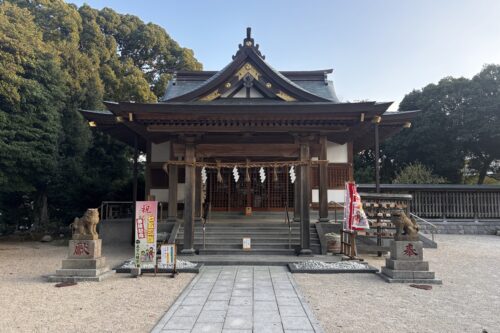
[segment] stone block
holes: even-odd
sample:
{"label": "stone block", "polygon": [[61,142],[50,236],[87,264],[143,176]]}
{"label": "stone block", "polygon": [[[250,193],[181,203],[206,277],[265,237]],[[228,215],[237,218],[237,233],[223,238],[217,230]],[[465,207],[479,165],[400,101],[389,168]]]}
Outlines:
{"label": "stone block", "polygon": [[404,283],[425,284],[442,284],[442,280],[438,279],[394,279],[382,273],[377,273],[383,280],[389,283]]}
{"label": "stone block", "polygon": [[56,270],[56,275],[61,276],[79,276],[96,277],[108,271],[109,271],[109,267],[102,267],[104,268],[96,269],[60,269]]}
{"label": "stone block", "polygon": [[74,234],[72,237],[73,240],[98,240],[99,235],[92,235],[86,234],[82,235],[78,234]]}
{"label": "stone block", "polygon": [[110,270],[102,274],[97,276],[81,276],[77,275],[75,276],[53,275],[48,277],[48,281],[51,282],[79,282],[90,281],[99,282],[114,275],[116,271]]}
{"label": "stone block", "polygon": [[139,267],[133,267],[130,269],[130,273],[132,277],[139,277],[141,274],[141,268]]}
{"label": "stone block", "polygon": [[387,258],[386,261],[386,267],[390,269],[396,270],[413,271],[428,271],[429,269],[429,263],[426,261],[417,261],[399,260],[395,260]]}
{"label": "stone block", "polygon": [[102,239],[92,240],[73,240],[75,239],[69,241],[69,245],[68,258],[71,259],[95,259],[101,257],[102,243]]}
{"label": "stone block", "polygon": [[433,279],[435,278],[435,274],[434,272],[424,271],[410,271],[396,270],[390,269],[386,267],[382,267],[381,272],[385,275],[393,279]]}
{"label": "stone block", "polygon": [[64,259],[62,262],[62,268],[65,269],[98,269],[103,267],[107,264],[106,263],[105,257],[98,257],[100,258],[90,259]]}
{"label": "stone block", "polygon": [[390,258],[394,260],[423,261],[423,241],[392,241],[390,247]]}

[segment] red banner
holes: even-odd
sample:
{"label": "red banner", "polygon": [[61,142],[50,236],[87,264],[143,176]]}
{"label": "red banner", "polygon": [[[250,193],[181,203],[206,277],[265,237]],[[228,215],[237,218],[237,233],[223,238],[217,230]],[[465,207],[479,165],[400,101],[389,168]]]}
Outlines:
{"label": "red banner", "polygon": [[357,230],[364,230],[369,229],[369,223],[365,213],[362,207],[361,197],[358,194],[356,186],[354,182],[346,182],[345,190],[344,211],[344,218],[343,229],[348,231]]}

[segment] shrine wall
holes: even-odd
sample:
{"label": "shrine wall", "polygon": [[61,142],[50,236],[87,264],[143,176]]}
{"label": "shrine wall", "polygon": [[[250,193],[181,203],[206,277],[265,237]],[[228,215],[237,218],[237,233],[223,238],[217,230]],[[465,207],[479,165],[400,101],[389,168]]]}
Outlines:
{"label": "shrine wall", "polygon": [[[169,189],[159,189],[151,188],[150,191],[150,195],[151,195],[155,196],[155,200],[162,202],[168,202],[169,196]],[[179,183],[178,186],[177,192],[178,197],[178,201],[179,203],[184,202],[185,196],[185,184],[183,183]]]}
{"label": "shrine wall", "polygon": [[[345,192],[344,190],[334,189],[329,189],[328,192],[328,202],[332,202],[342,203],[344,202]],[[316,203],[319,202],[319,190],[317,189],[313,189],[312,192],[312,202]]]}
{"label": "shrine wall", "polygon": [[330,164],[331,163],[348,163],[348,144],[346,143],[341,145],[333,142],[327,141],[327,158]]}
{"label": "shrine wall", "polygon": [[168,141],[158,144],[152,143],[151,146],[151,162],[165,162],[169,160],[170,160],[171,152],[170,145],[170,141]]}

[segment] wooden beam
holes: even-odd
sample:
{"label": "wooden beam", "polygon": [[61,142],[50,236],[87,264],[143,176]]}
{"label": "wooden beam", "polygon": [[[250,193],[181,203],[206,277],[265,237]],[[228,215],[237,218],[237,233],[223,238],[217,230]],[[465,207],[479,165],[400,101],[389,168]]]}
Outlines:
{"label": "wooden beam", "polygon": [[[297,144],[275,144],[271,142],[265,144],[198,144],[196,147],[196,151],[197,157],[204,157],[208,158],[215,157],[273,157],[298,158],[299,154],[299,148]],[[173,144],[173,151],[175,156],[183,156],[185,149],[183,144]],[[320,144],[314,144],[310,146],[311,154],[318,156],[320,149]]]}
{"label": "wooden beam", "polygon": [[[306,256],[312,256],[312,252],[310,248],[310,199],[311,195],[310,178],[310,169],[309,165],[303,165],[299,167],[300,175],[300,192],[299,190],[301,211],[300,212],[300,228],[301,234],[300,251],[299,255]],[[300,145],[300,161],[309,161],[310,159],[309,143],[307,138],[304,138]]]}
{"label": "wooden beam", "polygon": [[289,133],[291,129],[296,132],[304,132],[302,131],[311,132],[320,131],[326,133],[343,133],[348,131],[350,127],[344,126],[327,126],[329,125],[321,126],[316,125],[306,126],[278,126],[280,125],[272,126],[254,126],[250,125],[246,126],[240,126],[236,125],[226,126],[214,125],[216,126],[194,125],[185,125],[174,124],[170,125],[147,125],[146,130],[151,133],[159,132],[176,133],[200,133],[198,132],[207,133],[240,133],[247,130],[251,130],[255,132],[274,133]]}
{"label": "wooden beam", "polygon": [[[328,163],[323,163],[319,165],[319,222],[329,222],[328,213],[328,186],[329,182],[328,177]],[[327,156],[327,141],[326,136],[320,136],[320,150],[319,159],[326,161],[328,157]]]}
{"label": "wooden beam", "polygon": [[143,197],[147,198],[150,194],[151,184],[151,163],[152,157],[151,159],[152,149],[152,145],[151,141],[148,140],[146,144],[146,156],[145,177],[145,196]]}
{"label": "wooden beam", "polygon": [[294,221],[296,222],[300,222],[301,206],[300,185],[300,171],[298,167],[296,167],[295,170],[296,178],[294,184]]}
{"label": "wooden beam", "polygon": [[[194,220],[195,198],[195,186],[196,178],[195,167],[191,165],[186,165],[185,170],[185,189],[184,212],[184,247],[181,253],[185,255],[195,255],[194,244]],[[185,161],[188,163],[192,163],[196,162],[195,155],[195,144],[190,139],[185,146]]]}
{"label": "wooden beam", "polygon": [[177,196],[178,188],[178,165],[169,165],[168,168],[169,186],[168,209],[168,215],[167,222],[177,222],[178,210],[178,194]]}
{"label": "wooden beam", "polygon": [[202,198],[202,193],[203,189],[201,176],[201,172],[202,168],[197,166],[196,171],[195,193],[195,206],[194,215],[195,223],[203,221],[202,220],[202,215],[203,211],[202,206],[203,205]]}

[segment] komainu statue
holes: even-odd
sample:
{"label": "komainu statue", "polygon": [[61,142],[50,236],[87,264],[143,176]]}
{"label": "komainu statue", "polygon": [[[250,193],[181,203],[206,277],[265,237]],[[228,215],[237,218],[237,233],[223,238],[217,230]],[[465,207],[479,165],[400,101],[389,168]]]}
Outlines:
{"label": "komainu statue", "polygon": [[391,221],[396,227],[396,231],[395,240],[419,241],[419,227],[415,220],[407,216],[405,212],[401,210],[396,211],[392,212]]}
{"label": "komainu statue", "polygon": [[72,238],[78,240],[94,240],[98,239],[98,235],[96,227],[100,220],[99,213],[97,208],[89,208],[81,218],[76,217],[71,225],[72,231]]}

